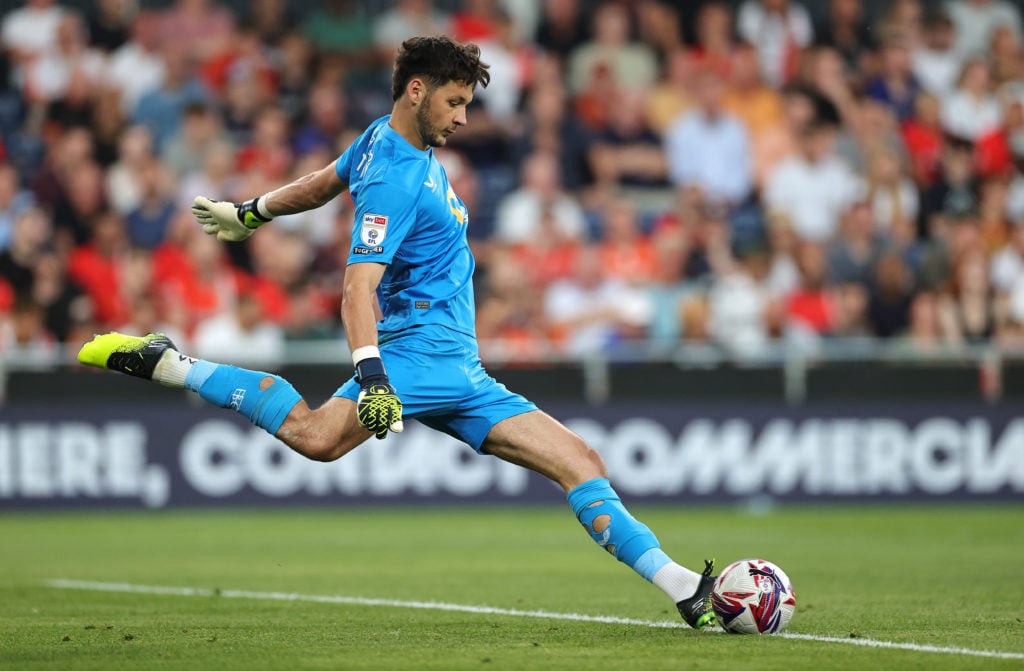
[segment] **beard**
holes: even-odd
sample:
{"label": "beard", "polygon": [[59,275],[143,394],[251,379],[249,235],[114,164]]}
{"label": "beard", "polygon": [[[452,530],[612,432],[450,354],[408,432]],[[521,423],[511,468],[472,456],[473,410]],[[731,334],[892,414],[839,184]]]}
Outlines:
{"label": "beard", "polygon": [[430,147],[443,147],[446,142],[446,137],[443,133],[443,130],[439,130],[432,126],[429,116],[428,105],[420,105],[416,112],[416,123],[417,131],[424,145]]}

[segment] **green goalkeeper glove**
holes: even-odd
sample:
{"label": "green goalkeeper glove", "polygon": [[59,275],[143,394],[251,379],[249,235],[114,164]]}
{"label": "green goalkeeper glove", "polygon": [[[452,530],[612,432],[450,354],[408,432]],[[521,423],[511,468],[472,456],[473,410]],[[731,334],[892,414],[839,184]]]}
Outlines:
{"label": "green goalkeeper glove", "polygon": [[360,425],[375,434],[376,438],[383,439],[389,430],[398,434],[404,430],[402,418],[402,403],[393,387],[389,382],[382,360],[378,357],[370,357],[356,363],[357,376],[361,389],[357,399],[357,418]]}
{"label": "green goalkeeper glove", "polygon": [[205,233],[216,236],[219,241],[236,242],[244,240],[251,236],[256,228],[272,220],[260,214],[257,205],[257,199],[252,199],[239,204],[223,201],[217,201],[201,196],[195,198],[191,212],[202,226]]}

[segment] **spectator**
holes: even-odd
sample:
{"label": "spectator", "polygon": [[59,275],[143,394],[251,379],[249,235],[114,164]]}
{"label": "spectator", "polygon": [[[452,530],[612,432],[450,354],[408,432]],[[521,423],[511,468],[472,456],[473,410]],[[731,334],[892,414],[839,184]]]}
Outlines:
{"label": "spectator", "polygon": [[941,110],[941,116],[944,128],[951,135],[972,142],[997,129],[1001,121],[1001,108],[991,89],[991,78],[987,62],[982,59],[973,59],[966,62],[959,77],[957,88],[944,99]]}
{"label": "spectator", "polygon": [[257,114],[250,141],[240,149],[237,156],[237,169],[244,173],[257,171],[268,181],[279,182],[283,181],[293,160],[293,156],[290,138],[290,128],[288,119],[284,112],[275,108],[265,108]]}
{"label": "spectator", "polygon": [[616,112],[606,130],[600,133],[590,155],[591,162],[597,183],[605,187],[615,187],[660,188],[668,185],[666,155],[659,138],[648,126],[644,117],[644,100],[638,96],[628,96],[617,100]]}
{"label": "spectator", "polygon": [[16,298],[12,307],[9,319],[0,323],[0,350],[6,358],[18,361],[21,366],[31,365],[49,366],[55,357],[56,349],[53,336],[46,331],[44,310],[31,296],[25,295]]}
{"label": "spectator", "polygon": [[954,261],[953,279],[949,291],[944,293],[939,300],[940,319],[946,332],[951,334],[953,342],[972,344],[984,343],[994,336],[1000,321],[997,316],[997,310],[989,281],[988,269],[984,253],[980,248],[973,247],[963,251]]}
{"label": "spectator", "polygon": [[10,246],[16,219],[23,212],[35,205],[35,197],[31,192],[22,188],[20,182],[20,176],[17,168],[7,163],[0,163],[0,252],[4,251]]}
{"label": "spectator", "polygon": [[688,339],[697,334],[685,329],[686,320],[684,316],[687,304],[699,294],[697,286],[686,277],[687,263],[690,253],[690,233],[686,227],[680,224],[658,226],[652,235],[651,245],[653,257],[650,270],[651,278],[648,288],[652,305],[652,319],[648,336],[661,348],[673,347],[683,339]]}
{"label": "spectator", "polygon": [[825,46],[835,50],[842,58],[847,76],[851,81],[856,81],[872,69],[873,53],[877,46],[874,34],[866,18],[862,0],[830,0],[826,20],[815,28],[815,43],[820,46]]}
{"label": "spectator", "polygon": [[671,123],[688,111],[693,105],[691,91],[695,74],[697,70],[694,60],[687,50],[680,48],[669,53],[663,66],[661,79],[655,83],[645,97],[646,105],[646,116],[651,129],[660,136],[664,136]]}
{"label": "spectator", "polygon": [[957,39],[956,44],[956,51],[971,58],[981,53],[989,46],[992,33],[998,26],[1005,26],[1011,29],[1016,36],[1021,36],[1021,18],[1019,10],[1011,3],[1004,0],[946,0],[946,10],[955,26]]}
{"label": "spectator", "polygon": [[165,44],[174,43],[180,51],[187,54],[201,63],[229,47],[235,23],[233,14],[226,8],[218,5],[215,0],[175,0],[172,6],[162,12],[160,18],[162,40]]}
{"label": "spectator", "polygon": [[190,172],[182,178],[177,200],[178,204],[181,208],[189,208],[196,195],[201,194],[216,200],[232,200],[237,192],[239,179],[234,169],[236,164],[234,147],[222,139],[214,139],[206,148],[204,161],[200,170]]}
{"label": "spectator", "polygon": [[803,346],[810,352],[820,345],[820,338],[831,334],[840,328],[841,323],[834,293],[828,285],[826,259],[823,247],[819,243],[806,241],[799,244],[795,258],[800,277],[800,283],[796,290],[788,296],[785,308],[785,327],[786,337],[796,344]]}
{"label": "spectator", "polygon": [[1019,82],[1024,72],[1022,65],[1021,36],[1009,26],[1000,25],[992,33],[990,51],[991,57],[991,75],[995,87],[1014,82]]}
{"label": "spectator", "polygon": [[62,249],[72,242],[77,245],[83,244],[92,237],[95,221],[107,208],[102,168],[94,162],[89,161],[79,166],[69,175],[65,197],[58,201],[54,209],[55,234]]}
{"label": "spectator", "polygon": [[803,130],[798,140],[799,154],[784,161],[768,176],[764,196],[765,206],[769,211],[785,214],[791,222],[797,235],[806,240],[820,242],[826,241],[837,231],[839,215],[861,195],[863,186],[859,177],[851,171],[847,164],[835,155],[835,126],[827,121],[815,121]]}
{"label": "spectator", "polygon": [[768,356],[770,347],[769,328],[775,308],[770,295],[764,284],[769,268],[768,256],[765,249],[757,244],[737,250],[736,259],[731,269],[715,277],[709,292],[710,332],[713,339],[732,357],[741,362],[749,363],[763,360]]}
{"label": "spectator", "polygon": [[51,103],[62,100],[79,78],[89,90],[101,80],[105,63],[103,54],[89,46],[84,22],[79,14],[72,12],[62,12],[57,26],[55,40],[51,46],[25,65],[24,91],[27,98],[32,101]]}
{"label": "spectator", "polygon": [[607,276],[611,279],[631,283],[648,283],[651,279],[655,264],[655,251],[650,239],[643,231],[635,206],[625,199],[615,199],[604,215],[601,240],[599,246],[601,261]]}
{"label": "spectator", "polygon": [[880,146],[871,151],[869,155],[867,174],[867,198],[871,205],[875,221],[881,231],[888,235],[891,240],[910,242],[916,237],[916,224],[919,212],[918,192],[912,180],[904,172],[900,157],[886,147]]}
{"label": "spectator", "polygon": [[143,96],[160,88],[165,75],[165,67],[162,53],[161,32],[158,15],[151,11],[143,11],[138,14],[131,26],[131,39],[112,52],[106,64],[104,75],[106,82],[119,96],[121,107],[127,115],[132,114]]}
{"label": "spectator", "polygon": [[183,113],[190,105],[203,103],[206,97],[206,89],[195,74],[191,55],[181,47],[179,43],[172,41],[163,48],[164,66],[164,77],[161,87],[141,95],[132,115],[134,122],[147,126],[153,135],[157,151],[162,150],[164,144],[177,133],[180,126]]}
{"label": "spectator", "polygon": [[906,44],[894,38],[892,38],[883,45],[881,52],[881,69],[879,76],[868,81],[866,85],[867,95],[886,104],[901,123],[913,115],[916,98],[921,88],[912,70],[910,54]]}
{"label": "spectator", "polygon": [[582,10],[580,0],[542,0],[542,14],[537,31],[536,42],[543,49],[563,61],[567,61],[570,54],[586,40],[588,31],[587,15]]}
{"label": "spectator", "polygon": [[[701,5],[698,11],[696,23],[696,44],[691,48],[689,53],[696,67],[709,70],[725,78],[729,78],[733,65],[735,45],[733,27],[733,14],[728,4],[719,0],[714,0]],[[754,62],[758,62],[755,55]]]}
{"label": "spectator", "polygon": [[942,329],[939,317],[938,300],[935,294],[929,291],[922,291],[914,295],[910,308],[909,321],[909,326],[903,337],[893,339],[894,351],[915,355],[936,355],[948,350],[952,347]]}
{"label": "spectator", "polygon": [[545,296],[545,315],[555,332],[557,341],[563,342],[567,354],[578,356],[612,350],[623,342],[643,336],[652,318],[651,299],[641,286],[631,286],[607,277],[602,266],[600,254],[596,248],[587,246],[580,251],[572,277],[554,282],[548,289]]}
{"label": "spectator", "polygon": [[67,343],[74,324],[92,321],[94,311],[92,302],[83,289],[68,277],[67,266],[65,258],[51,250],[45,250],[36,258],[33,270],[33,282],[30,293],[33,299],[44,310],[44,320],[46,329],[58,342]]}
{"label": "spectator", "polygon": [[547,342],[546,320],[541,299],[542,294],[531,281],[531,273],[523,272],[523,267],[509,250],[500,250],[491,257],[484,278],[477,316],[477,334],[486,357],[535,356],[543,353],[543,343]]}
{"label": "spectator", "polygon": [[283,364],[285,352],[285,341],[283,329],[265,318],[262,305],[255,295],[244,292],[239,295],[235,306],[200,323],[194,332],[193,343],[197,356],[207,359],[228,362],[236,365],[259,368],[263,370],[276,370]]}
{"label": "spectator", "polygon": [[886,249],[885,239],[877,232],[873,209],[869,201],[860,201],[851,205],[842,216],[841,224],[837,235],[827,248],[828,281],[830,285],[840,286],[852,284],[867,288],[870,284],[875,273],[875,267]]}
{"label": "spectator", "polygon": [[270,48],[276,48],[285,36],[295,29],[296,23],[295,18],[292,13],[293,6],[286,0],[253,0],[250,4],[248,15],[244,18],[244,23],[257,37],[260,42]]}
{"label": "spectator", "polygon": [[626,8],[616,3],[607,3],[598,7],[593,19],[593,38],[574,48],[568,58],[568,82],[570,91],[576,95],[593,89],[595,77],[607,77],[611,87],[625,95],[635,94],[653,84],[657,76],[657,64],[655,52],[648,45],[630,40],[630,17]]}
{"label": "spectator", "polygon": [[764,84],[757,59],[757,54],[753,47],[743,43],[734,50],[731,62],[729,84],[722,100],[722,107],[741,121],[750,134],[750,150],[752,158],[763,154],[763,146],[767,139],[783,122],[783,97],[778,91]]}
{"label": "spectator", "polygon": [[7,13],[0,28],[4,47],[12,54],[15,64],[28,63],[56,46],[59,26],[65,11],[55,0],[26,0],[25,5]]}
{"label": "spectator", "polygon": [[31,207],[22,211],[15,219],[10,244],[0,254],[0,276],[9,286],[14,293],[25,293],[30,291],[34,281],[34,270],[38,261],[51,237],[51,222],[45,211]]}
{"label": "spectator", "polygon": [[107,170],[105,178],[105,188],[107,200],[114,211],[123,216],[139,207],[143,197],[141,182],[143,167],[154,158],[152,138],[147,128],[140,126],[134,126],[125,131],[120,137],[118,161]]}
{"label": "spectator", "polygon": [[356,62],[364,61],[373,43],[373,26],[370,16],[364,11],[362,5],[351,0],[328,0],[323,6],[308,12],[301,25],[301,33],[314,48],[333,54],[339,54],[349,58],[357,58]]}
{"label": "spectator", "polygon": [[743,0],[737,18],[737,30],[742,39],[756,46],[765,81],[777,88],[791,81],[798,65],[799,50],[810,45],[814,39],[813,26],[809,14],[800,3],[789,0]]}
{"label": "spectator", "polygon": [[1024,287],[1024,221],[1014,220],[1008,241],[992,254],[989,263],[990,282],[998,297],[1002,300],[1007,299],[1012,293],[1017,285]]}
{"label": "spectator", "polygon": [[174,201],[175,185],[162,164],[151,156],[140,165],[138,177],[139,193],[140,197],[136,207],[126,215],[125,220],[128,237],[134,247],[149,250],[155,249],[164,239],[176,206]]}
{"label": "spectator", "polygon": [[952,92],[963,64],[963,55],[955,49],[956,38],[954,24],[944,12],[934,12],[926,18],[923,27],[922,42],[912,51],[911,60],[914,74],[924,90],[936,96],[942,97]]}
{"label": "spectator", "polygon": [[308,96],[309,103],[307,122],[296,131],[292,139],[292,145],[298,156],[317,149],[333,152],[338,144],[340,136],[347,126],[347,102],[342,89],[328,82],[324,82],[313,87]]}
{"label": "spectator", "polygon": [[504,197],[498,206],[495,235],[499,241],[506,243],[522,243],[541,233],[543,217],[551,215],[553,228],[561,239],[582,239],[585,235],[585,222],[582,209],[577,201],[563,191],[560,183],[557,157],[549,152],[536,152],[523,163],[521,187]]}
{"label": "spectator", "polygon": [[224,144],[222,124],[218,116],[209,105],[194,103],[187,106],[184,111],[181,127],[164,145],[159,158],[172,174],[178,178],[202,169],[210,152],[219,144]]}
{"label": "spectator", "polygon": [[89,40],[91,45],[106,54],[110,54],[123,46],[128,39],[131,25],[137,14],[138,7],[135,0],[96,0],[94,11],[88,16],[88,30]]}
{"label": "spectator", "polygon": [[384,61],[390,63],[393,59],[395,52],[402,42],[410,37],[449,34],[451,30],[451,17],[446,13],[435,9],[433,0],[398,0],[394,7],[380,14],[374,19],[372,29],[373,41]]}
{"label": "spectator", "polygon": [[869,319],[873,329],[873,334],[882,338],[889,338],[900,335],[908,328],[910,321],[910,313],[913,300],[913,291],[912,276],[903,258],[899,253],[891,251],[883,255],[876,264],[870,294],[868,310]]}
{"label": "spectator", "polygon": [[105,329],[111,329],[126,322],[129,314],[123,283],[123,272],[130,250],[130,244],[126,235],[123,221],[114,213],[108,211],[97,217],[92,227],[92,234],[90,240],[73,251],[69,259],[68,271],[70,278],[84,289],[89,296],[94,307],[96,321]]}
{"label": "spectator", "polygon": [[666,146],[669,174],[674,184],[682,188],[696,187],[710,201],[733,207],[742,203],[748,196],[752,187],[749,138],[747,130],[740,121],[723,109],[723,83],[717,75],[709,71],[703,71],[697,75],[696,90],[697,108],[673,122],[666,135]]}
{"label": "spectator", "polygon": [[454,12],[451,18],[451,29],[453,38],[461,42],[472,42],[478,44],[495,40],[498,34],[501,11],[497,4],[497,0],[465,0],[460,8]]}
{"label": "spectator", "polygon": [[979,208],[979,197],[978,182],[972,170],[973,154],[971,145],[962,141],[955,141],[947,144],[942,157],[940,179],[925,192],[922,202],[922,222],[924,226],[923,233],[931,236],[936,216],[955,218],[976,214]]}
{"label": "spectator", "polygon": [[928,188],[939,178],[942,154],[945,142],[945,138],[941,123],[939,99],[934,95],[922,92],[917,98],[914,115],[902,125],[901,132],[903,140],[908,152],[911,165],[911,173],[916,184],[922,189]]}

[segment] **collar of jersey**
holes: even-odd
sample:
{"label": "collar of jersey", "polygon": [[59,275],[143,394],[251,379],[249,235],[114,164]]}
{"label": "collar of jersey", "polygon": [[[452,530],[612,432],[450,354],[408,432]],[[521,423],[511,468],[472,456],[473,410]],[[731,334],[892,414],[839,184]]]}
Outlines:
{"label": "collar of jersey", "polygon": [[392,127],[390,125],[391,114],[385,116],[384,129],[385,135],[403,152],[415,157],[420,158],[429,157],[432,153],[432,147],[429,147],[425,150],[420,150],[414,146],[405,138]]}

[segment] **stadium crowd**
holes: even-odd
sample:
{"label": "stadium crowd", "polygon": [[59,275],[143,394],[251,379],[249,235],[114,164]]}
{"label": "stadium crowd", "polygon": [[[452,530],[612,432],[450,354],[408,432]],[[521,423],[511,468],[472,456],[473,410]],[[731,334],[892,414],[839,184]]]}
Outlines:
{"label": "stadium crowd", "polygon": [[243,244],[225,245],[203,234],[188,210],[195,195],[240,202],[327,164],[373,119],[390,111],[390,66],[396,47],[409,35],[443,33],[480,44],[493,81],[478,92],[466,125],[437,153],[470,213],[469,232],[477,257],[478,330],[486,356],[605,353],[638,341],[669,351],[681,342],[704,343],[738,359],[757,361],[779,340],[810,346],[830,338],[877,338],[909,352],[943,352],[979,342],[1017,348],[1024,333],[1024,55],[1019,7],[1003,0],[893,1],[872,12],[860,0],[695,2],[659,0],[496,0],[296,3],[256,0],[233,9],[214,0],[178,0],[155,8],[133,0],[95,0],[85,12],[50,0],[30,0],[2,16],[0,89],[0,351],[17,358],[74,347],[101,331],[166,332],[187,352],[215,360],[270,367],[280,363],[287,340],[338,337],[341,280],[350,243],[352,210],[347,195],[312,213],[279,218]]}

